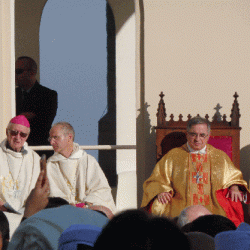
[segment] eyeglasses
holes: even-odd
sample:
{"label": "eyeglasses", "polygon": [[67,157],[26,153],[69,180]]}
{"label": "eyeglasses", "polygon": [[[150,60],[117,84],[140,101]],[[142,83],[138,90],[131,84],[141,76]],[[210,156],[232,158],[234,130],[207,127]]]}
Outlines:
{"label": "eyeglasses", "polygon": [[25,138],[29,135],[26,133],[21,132],[19,131],[11,130],[9,129],[11,137],[12,136],[18,136],[16,135],[20,134],[20,137]]}
{"label": "eyeglasses", "polygon": [[49,137],[48,140],[50,143],[52,140],[52,139],[56,140],[56,141],[60,139],[62,137],[58,136],[51,136],[53,137]]}
{"label": "eyeglasses", "polygon": [[203,139],[204,139],[209,135],[204,133],[199,134],[192,132],[188,132],[189,136],[193,138],[199,137]]}
{"label": "eyeglasses", "polygon": [[16,69],[15,72],[17,75],[21,74],[25,71],[33,71],[30,69],[27,70],[23,69]]}

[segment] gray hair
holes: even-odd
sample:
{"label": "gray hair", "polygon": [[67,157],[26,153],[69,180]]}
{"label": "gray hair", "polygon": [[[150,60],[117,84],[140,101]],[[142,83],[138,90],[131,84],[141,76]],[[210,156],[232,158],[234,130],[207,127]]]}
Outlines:
{"label": "gray hair", "polygon": [[177,224],[179,227],[182,227],[187,224],[191,222],[189,220],[188,213],[189,207],[187,207],[183,209],[178,217]]}
{"label": "gray hair", "polygon": [[177,225],[180,227],[182,227],[191,222],[195,220],[199,217],[212,214],[207,208],[202,205],[192,205],[183,209],[178,217],[177,221]]}
{"label": "gray hair", "polygon": [[206,119],[199,116],[198,116],[191,118],[188,122],[187,127],[187,131],[191,131],[189,130],[193,127],[192,126],[199,124],[206,124],[208,129],[208,134],[209,134],[211,130],[211,126],[209,121]]}
{"label": "gray hair", "polygon": [[[9,122],[6,129],[9,130],[11,129],[11,127],[14,123]],[[28,132],[30,135],[30,127],[26,127],[28,128]]]}
{"label": "gray hair", "polygon": [[75,137],[75,132],[73,127],[70,123],[62,121],[60,122],[58,122],[53,125],[52,128],[56,126],[60,126],[63,131],[64,134],[69,134],[70,132],[73,136],[73,142]]}

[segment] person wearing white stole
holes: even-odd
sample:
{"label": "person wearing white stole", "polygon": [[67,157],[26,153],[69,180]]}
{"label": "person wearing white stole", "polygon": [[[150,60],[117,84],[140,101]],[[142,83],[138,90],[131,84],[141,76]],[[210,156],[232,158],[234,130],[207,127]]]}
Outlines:
{"label": "person wearing white stole", "polygon": [[116,210],[114,201],[111,193],[111,189],[103,172],[95,158],[79,148],[78,144],[74,142],[74,137],[75,135],[73,127],[67,122],[59,122],[51,127],[49,140],[55,152],[54,155],[49,158],[47,162],[47,174],[50,185],[50,197],[60,197],[66,199],[68,202],[77,206],[80,204],[89,205],[100,205],[109,208],[114,213]]}
{"label": "person wearing white stole", "polygon": [[30,126],[28,121],[24,115],[20,115],[11,119],[7,127],[6,132],[7,137],[0,145],[0,210],[7,212],[22,213],[27,198],[34,187],[40,172],[40,158],[38,154],[29,148],[26,142],[30,132]]}

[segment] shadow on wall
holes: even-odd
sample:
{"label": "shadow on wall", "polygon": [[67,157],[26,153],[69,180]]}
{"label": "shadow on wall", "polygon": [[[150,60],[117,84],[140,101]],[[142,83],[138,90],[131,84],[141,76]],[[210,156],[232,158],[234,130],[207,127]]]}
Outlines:
{"label": "shadow on wall", "polygon": [[[108,71],[107,80],[108,98],[107,96],[108,103],[107,112],[104,117],[99,120],[99,132],[98,145],[116,145],[116,56],[116,37],[122,28],[127,22],[131,16],[135,13],[135,0],[118,1],[116,0],[107,0],[107,49]],[[111,187],[114,188],[117,186],[116,161],[116,151],[114,150],[109,151],[103,150],[105,151],[99,151],[99,156],[98,160],[108,180]]]}
{"label": "shadow on wall", "polygon": [[151,122],[149,115],[148,109],[149,105],[146,102],[139,111],[140,112],[137,118],[137,124],[140,124],[137,129],[137,141],[139,138],[140,142],[137,142],[137,171],[138,175],[137,179],[138,195],[138,206],[139,208],[141,203],[143,192],[143,184],[146,179],[150,176],[155,166],[156,162],[156,145],[155,141],[156,137],[154,128],[152,127]]}
{"label": "shadow on wall", "polygon": [[155,164],[154,160],[156,156],[156,148],[154,143],[155,139],[154,130],[153,132],[152,127],[150,124],[149,114],[147,110],[148,106],[148,103],[145,103],[145,57],[144,53],[145,49],[144,28],[145,17],[144,16],[144,7],[143,0],[139,0],[140,26],[139,28],[140,32],[140,38],[139,51],[140,55],[139,59],[140,71],[140,105],[139,114],[136,120],[137,150],[137,173],[139,173],[137,176],[137,188],[138,206],[139,208],[141,203],[143,192],[143,184],[145,180],[151,173],[149,173]]}
{"label": "shadow on wall", "polygon": [[134,14],[135,10],[135,0],[118,1],[116,0],[110,0],[106,1],[108,2],[113,11],[117,16],[119,18],[116,18],[116,34],[120,33],[119,32],[130,17],[131,16]]}
{"label": "shadow on wall", "polygon": [[149,106],[147,102],[144,105],[143,110],[144,111],[140,110],[141,111],[137,119],[138,120],[144,121],[144,127],[145,147],[145,164],[146,168],[145,171],[145,175],[146,179],[150,176],[155,166],[156,162],[156,135],[154,127],[151,125],[151,121],[149,117],[149,113],[148,110],[147,110],[150,105]]}
{"label": "shadow on wall", "polygon": [[145,150],[146,162],[146,170],[145,175],[146,179],[150,176],[155,166],[156,162],[156,135],[154,127],[151,125],[151,121],[149,118],[149,114],[147,110],[148,106],[146,102],[145,109],[145,130],[146,146]]}
{"label": "shadow on wall", "polygon": [[[101,145],[116,145],[116,71],[116,67],[115,60],[116,62],[115,53],[116,49],[115,38],[115,23],[114,16],[109,4],[107,3],[106,7],[107,23],[107,65],[108,69],[107,76],[107,103],[108,101],[107,109],[107,113],[99,120],[98,127],[99,131],[98,144]],[[100,150],[98,158],[99,163],[103,170],[108,180],[111,187],[117,187],[116,162],[116,150]]]}
{"label": "shadow on wall", "polygon": [[[240,150],[240,168],[242,172],[244,180],[246,180],[249,187],[250,173],[250,145],[248,145],[244,147]],[[244,204],[243,205],[244,213],[245,217],[245,221],[248,223],[250,223],[250,205]]]}
{"label": "shadow on wall", "polygon": [[156,164],[156,135],[154,127],[150,126],[150,130],[147,138],[146,145],[146,167],[147,165],[146,174],[146,179],[150,176]]}

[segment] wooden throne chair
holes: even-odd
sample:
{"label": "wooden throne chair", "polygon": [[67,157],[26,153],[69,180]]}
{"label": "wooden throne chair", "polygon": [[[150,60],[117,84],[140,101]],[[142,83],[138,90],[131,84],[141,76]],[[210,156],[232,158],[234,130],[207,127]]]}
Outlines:
{"label": "wooden throne chair", "polygon": [[[208,143],[215,147],[224,151],[229,156],[236,167],[240,169],[240,132],[241,128],[239,126],[240,113],[239,112],[239,105],[237,99],[239,95],[235,92],[234,96],[234,101],[232,107],[230,116],[231,120],[229,121],[226,120],[227,118],[225,114],[222,116],[219,112],[219,103],[215,109],[217,110],[210,121],[208,114],[204,117],[211,122],[211,135]],[[182,118],[183,118],[182,114],[179,115],[179,120],[174,122],[174,116],[172,113],[170,116],[170,120],[166,121],[166,113],[165,104],[163,99],[164,95],[162,91],[160,95],[160,100],[158,105],[157,116],[156,136],[157,161],[159,161],[167,152],[173,148],[181,146],[186,143],[186,134],[185,134],[188,121],[193,117],[190,114],[187,116],[188,120],[183,122]]]}

